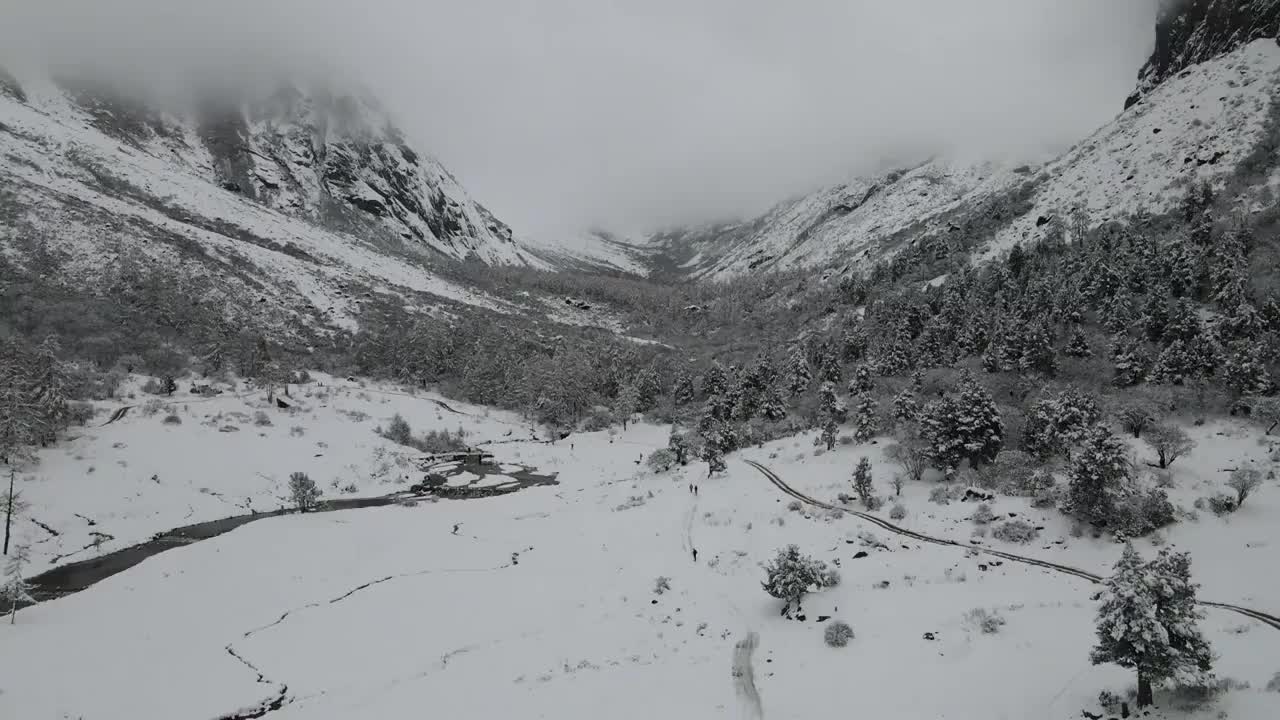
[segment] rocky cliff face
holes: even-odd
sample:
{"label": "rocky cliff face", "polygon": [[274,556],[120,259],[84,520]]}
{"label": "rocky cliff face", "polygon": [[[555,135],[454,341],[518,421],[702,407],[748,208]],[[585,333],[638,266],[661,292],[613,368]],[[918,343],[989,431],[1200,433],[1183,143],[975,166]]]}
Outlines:
{"label": "rocky cliff face", "polygon": [[272,93],[209,93],[180,114],[161,110],[100,85],[59,77],[56,82],[99,132],[143,152],[155,152],[184,164],[220,187],[280,212],[321,224],[329,229],[417,244],[459,259],[473,254],[488,262],[520,261],[511,229],[473,199],[439,162],[413,149],[376,100],[366,93],[341,91],[325,85],[280,84]]}
{"label": "rocky cliff face", "polygon": [[1280,37],[1280,0],[1166,0],[1162,5],[1156,28],[1155,46],[1151,57],[1140,71],[1138,86],[1126,102],[1125,108],[1132,106],[1158,85],[1189,67],[1231,52],[1256,39]]}

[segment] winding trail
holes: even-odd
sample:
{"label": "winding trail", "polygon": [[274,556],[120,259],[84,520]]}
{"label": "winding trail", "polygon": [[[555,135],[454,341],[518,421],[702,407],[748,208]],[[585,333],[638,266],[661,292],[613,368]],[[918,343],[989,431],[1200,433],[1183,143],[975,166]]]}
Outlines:
{"label": "winding trail", "polygon": [[[1104,583],[1105,577],[1074,567],[1028,557],[990,548],[967,544],[947,539],[929,536],[898,526],[867,513],[825,503],[810,497],[792,488],[775,473],[758,462],[744,459],[746,463],[761,473],[782,492],[802,502],[824,509],[841,511],[876,525],[887,531],[923,542],[943,546],[949,546],[970,550],[1020,563],[1039,567],[1080,578],[1095,584]],[[1229,611],[1263,623],[1280,631],[1280,617],[1263,612],[1231,604],[1199,600],[1200,605]]]}

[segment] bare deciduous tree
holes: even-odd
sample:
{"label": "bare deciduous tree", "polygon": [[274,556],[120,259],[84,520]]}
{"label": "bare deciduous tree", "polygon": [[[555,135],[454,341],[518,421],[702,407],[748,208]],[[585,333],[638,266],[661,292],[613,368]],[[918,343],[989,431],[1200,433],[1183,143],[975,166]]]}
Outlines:
{"label": "bare deciduous tree", "polygon": [[1262,484],[1262,475],[1260,471],[1254,468],[1238,468],[1231,473],[1227,484],[1237,495],[1237,507],[1241,507],[1247,497]]}
{"label": "bare deciduous tree", "polygon": [[1161,469],[1167,468],[1180,457],[1189,452],[1196,445],[1185,432],[1176,426],[1168,425],[1154,425],[1147,430],[1146,442],[1157,454],[1158,460],[1157,467]]}

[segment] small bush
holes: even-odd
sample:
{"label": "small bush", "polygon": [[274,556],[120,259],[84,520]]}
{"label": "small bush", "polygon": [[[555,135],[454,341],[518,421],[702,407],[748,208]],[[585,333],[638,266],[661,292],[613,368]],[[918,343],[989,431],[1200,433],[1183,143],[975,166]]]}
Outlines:
{"label": "small bush", "polygon": [[1020,519],[1012,519],[999,524],[993,527],[992,536],[996,539],[1008,542],[1023,544],[1035,540],[1038,536],[1039,532],[1036,527]]}
{"label": "small bush", "polygon": [[869,511],[876,511],[882,508],[884,504],[884,499],[878,496],[868,496],[864,501],[864,506]]}
{"label": "small bush", "polygon": [[295,472],[290,475],[289,486],[291,497],[295,506],[299,512],[305,512],[313,508],[322,494],[321,489],[304,472]]}
{"label": "small bush", "polygon": [[789,511],[796,512],[800,511],[802,508],[802,503],[798,500],[793,500],[787,504],[787,508]]}
{"label": "small bush", "polygon": [[906,508],[900,503],[895,503],[891,509],[889,515],[890,519],[895,520],[903,520],[906,516]]}
{"label": "small bush", "polygon": [[465,430],[460,427],[453,432],[448,430],[430,431],[417,442],[407,443],[424,452],[433,453],[442,453],[466,450],[467,446],[464,440],[467,434]]}
{"label": "small bush", "polygon": [[155,395],[163,394],[163,388],[160,382],[156,378],[151,377],[141,386],[140,390],[145,393]]}
{"label": "small bush", "polygon": [[1121,697],[1115,693],[1109,690],[1104,690],[1099,693],[1098,700],[1100,706],[1109,710],[1119,707],[1122,701]]}
{"label": "small bush", "polygon": [[648,467],[655,473],[662,473],[668,471],[676,465],[676,456],[674,452],[666,448],[660,448],[649,455],[647,462]]}
{"label": "small bush", "polygon": [[358,486],[353,482],[341,487],[340,491],[345,494],[353,494],[358,492],[359,490]]}
{"label": "small bush", "polygon": [[824,567],[821,572],[819,582],[820,587],[827,588],[837,587],[841,584],[842,578],[837,569]]}
{"label": "small bush", "polygon": [[824,641],[827,646],[835,648],[847,646],[848,642],[855,637],[852,628],[845,622],[836,620],[827,624],[824,630]]}
{"label": "small bush", "polygon": [[628,500],[614,507],[614,511],[623,511],[642,506],[646,503],[646,498],[642,494],[628,497]]}
{"label": "small bush", "polygon": [[1160,488],[1150,488],[1145,490],[1135,492],[1116,505],[1114,517],[1109,520],[1111,526],[1131,537],[1143,536],[1157,529],[1176,522],[1176,510],[1169,500],[1166,492]]}
{"label": "small bush", "polygon": [[839,437],[839,443],[843,446],[849,446],[854,444],[855,440],[853,436],[849,435],[843,435]]}
{"label": "small bush", "polygon": [[1056,488],[1051,488],[1034,496],[1031,502],[1033,507],[1042,509],[1055,507],[1060,499]]}
{"label": "small bush", "polygon": [[1280,693],[1280,672],[1276,672],[1268,682],[1265,688],[1267,691]]}
{"label": "small bush", "polygon": [[411,427],[405,418],[397,413],[391,419],[386,429],[379,432],[382,436],[391,441],[401,445],[412,446],[414,443]]}
{"label": "small bush", "polygon": [[665,576],[659,576],[655,581],[654,594],[661,595],[670,590],[670,579]]}
{"label": "small bush", "polygon": [[164,418],[162,422],[167,425],[178,425],[182,424],[182,420],[178,415],[171,413]]}
{"label": "small bush", "polygon": [[839,493],[837,496],[838,503],[847,505],[853,502],[852,496],[846,493]]}
{"label": "small bush", "polygon": [[305,428],[302,426],[292,426],[290,429],[290,437],[301,437],[305,435]]}
{"label": "small bush", "polygon": [[270,426],[273,424],[266,412],[259,410],[254,413],[254,425],[259,426]]}
{"label": "small bush", "polygon": [[929,496],[929,501],[935,503],[942,505],[948,505],[955,497],[955,490],[951,486],[945,485],[940,485],[931,489]]}
{"label": "small bush", "polygon": [[89,403],[83,402],[72,402],[68,404],[68,420],[73,424],[84,426],[93,418],[96,413],[95,407]]}
{"label": "small bush", "polygon": [[165,406],[164,401],[152,398],[146,401],[139,410],[146,417],[150,417],[159,413]]}
{"label": "small bush", "polygon": [[[1217,515],[1221,516],[1229,514],[1233,512],[1237,509],[1237,502],[1235,497],[1224,493],[1219,493],[1206,498],[1206,503],[1209,509]],[[1203,509],[1201,505],[1197,504],[1198,507]]]}
{"label": "small bush", "polygon": [[966,618],[971,624],[979,629],[985,634],[997,634],[1006,623],[1005,619],[996,612],[987,610],[982,608],[976,608],[966,613]]}
{"label": "small bush", "polygon": [[972,521],[980,525],[985,525],[992,521],[995,517],[990,505],[986,503],[980,503],[971,516]]}

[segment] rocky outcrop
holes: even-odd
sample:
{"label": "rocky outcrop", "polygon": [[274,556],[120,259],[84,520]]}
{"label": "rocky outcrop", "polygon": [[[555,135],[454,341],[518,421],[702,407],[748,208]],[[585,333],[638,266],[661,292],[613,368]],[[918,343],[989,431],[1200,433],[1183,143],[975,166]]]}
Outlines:
{"label": "rocky outcrop", "polygon": [[[469,196],[454,177],[436,161],[413,148],[385,111],[369,93],[335,88],[320,82],[310,85],[283,83],[270,92],[201,92],[187,111],[178,113],[137,98],[99,81],[65,77],[55,79],[68,98],[99,132],[134,148],[178,162],[223,190],[330,229],[372,239],[399,240],[460,259],[475,255],[485,262],[524,262],[524,253],[516,246],[511,229]],[[0,75],[0,93],[19,94],[22,88]]]}
{"label": "rocky outcrop", "polygon": [[1164,0],[1156,26],[1154,50],[1140,72],[1138,86],[1126,101],[1126,109],[1138,102],[1155,87],[1189,67],[1231,52],[1256,39],[1280,37],[1280,0]]}

